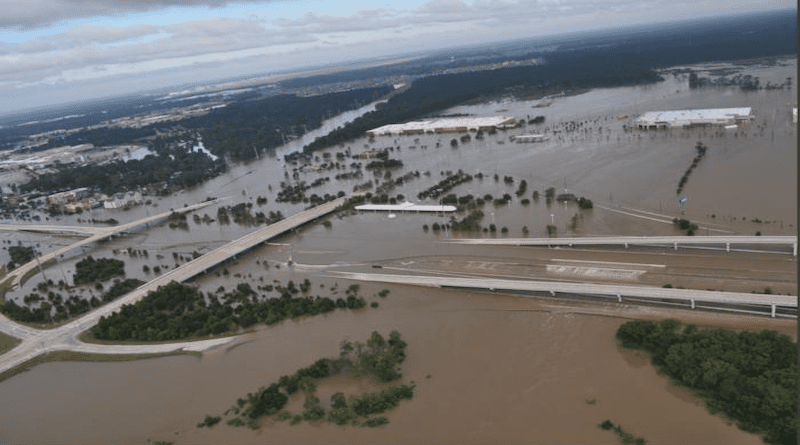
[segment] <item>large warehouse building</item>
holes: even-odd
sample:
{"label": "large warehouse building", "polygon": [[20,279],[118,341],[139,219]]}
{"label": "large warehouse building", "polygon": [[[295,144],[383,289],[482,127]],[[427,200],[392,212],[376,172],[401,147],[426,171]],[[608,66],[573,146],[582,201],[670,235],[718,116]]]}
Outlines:
{"label": "large warehouse building", "polygon": [[740,108],[706,109],[666,111],[654,111],[645,113],[633,122],[642,129],[684,127],[694,125],[728,125],[745,123],[750,121],[753,117],[750,106]]}
{"label": "large warehouse building", "polygon": [[395,135],[400,135],[434,133],[446,133],[476,131],[489,131],[504,128],[512,128],[517,126],[518,124],[514,118],[499,116],[494,116],[490,117],[469,117],[441,118],[419,121],[414,121],[401,124],[391,124],[370,130],[366,132],[368,136]]}

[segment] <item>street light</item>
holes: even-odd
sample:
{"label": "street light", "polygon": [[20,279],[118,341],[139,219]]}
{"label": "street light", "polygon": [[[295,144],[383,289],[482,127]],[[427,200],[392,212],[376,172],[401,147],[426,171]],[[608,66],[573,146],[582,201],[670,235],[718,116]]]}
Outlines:
{"label": "street light", "polygon": [[550,214],[551,218],[551,225],[554,225],[554,214]]}

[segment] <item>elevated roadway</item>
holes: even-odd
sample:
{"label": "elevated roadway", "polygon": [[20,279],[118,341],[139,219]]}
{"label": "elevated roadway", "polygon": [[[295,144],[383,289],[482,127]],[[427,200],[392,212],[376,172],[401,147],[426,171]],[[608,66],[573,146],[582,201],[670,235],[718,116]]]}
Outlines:
{"label": "elevated roadway", "polygon": [[87,344],[78,339],[79,334],[97,324],[101,317],[107,317],[120,310],[123,305],[135,303],[154,290],[173,281],[183,282],[259,244],[336,210],[340,206],[346,202],[346,196],[299,213],[283,220],[255,231],[201,256],[150,281],[122,297],[92,311],[79,318],[60,327],[49,330],[38,330],[17,323],[0,314],[0,331],[23,340],[19,345],[0,357],[0,374],[30,360],[41,354],[54,351],[69,351],[111,354],[137,354],[164,353],[176,351],[200,351],[230,342],[233,337],[201,341],[148,345],[105,345]]}
{"label": "elevated roadway", "polygon": [[551,294],[600,295],[614,297],[618,302],[622,302],[623,298],[649,300],[655,303],[663,301],[681,303],[692,310],[702,303],[709,303],[723,308],[728,307],[735,311],[735,307],[761,307],[769,310],[771,317],[776,317],[778,309],[798,310],[797,296],[773,295],[666,288],[604,284],[516,280],[484,278],[420,276],[385,274],[370,274],[346,272],[332,272],[329,276],[360,281],[368,281],[443,288],[465,288],[478,290],[499,291],[547,292]]}
{"label": "elevated roadway", "polygon": [[0,230],[32,231],[48,233],[64,233],[89,234],[87,238],[43,255],[11,271],[3,281],[11,280],[12,286],[20,286],[24,276],[39,266],[54,260],[60,256],[68,253],[77,248],[100,241],[118,234],[135,229],[141,226],[163,220],[173,213],[187,213],[219,202],[219,200],[212,200],[158,214],[120,225],[109,227],[94,227],[56,226],[14,225],[4,224],[0,226]]}
{"label": "elevated roadway", "polygon": [[724,245],[729,252],[732,245],[766,245],[791,246],[793,250],[793,255],[797,257],[797,237],[791,236],[608,236],[606,237],[574,237],[552,238],[513,238],[491,239],[458,239],[446,241],[452,243],[486,245],[533,246],[585,246],[614,245],[627,247],[631,245],[648,246],[662,245],[671,246],[676,250],[680,245]]}
{"label": "elevated roadway", "polygon": [[40,225],[0,224],[0,231],[34,232],[37,233],[63,234],[85,236],[107,233],[108,229],[113,229],[113,227],[79,226]]}

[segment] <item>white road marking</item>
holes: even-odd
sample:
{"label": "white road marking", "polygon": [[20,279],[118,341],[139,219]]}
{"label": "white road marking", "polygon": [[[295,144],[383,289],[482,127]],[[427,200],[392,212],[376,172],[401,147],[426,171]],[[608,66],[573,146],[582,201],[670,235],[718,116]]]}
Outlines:
{"label": "white road marking", "polygon": [[640,267],[661,268],[665,268],[665,265],[657,264],[633,263],[618,262],[600,261],[579,260],[567,259],[558,259],[554,258],[549,261],[560,262],[569,262],[586,264],[609,265],[627,266]]}
{"label": "white road marking", "polygon": [[619,269],[590,267],[585,267],[561,265],[546,265],[547,273],[558,275],[567,276],[587,278],[604,279],[612,279],[630,281],[638,280],[639,276],[646,272],[642,270]]}

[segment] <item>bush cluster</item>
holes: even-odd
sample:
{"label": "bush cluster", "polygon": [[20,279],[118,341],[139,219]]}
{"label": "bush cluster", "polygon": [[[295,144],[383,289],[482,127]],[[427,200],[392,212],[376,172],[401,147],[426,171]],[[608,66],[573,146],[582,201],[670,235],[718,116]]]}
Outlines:
{"label": "bush cluster", "polygon": [[7,269],[10,271],[16,268],[17,266],[22,265],[27,263],[35,258],[34,249],[32,246],[9,246],[8,251],[10,256],[10,260],[7,264]]}
{"label": "bush cluster", "polygon": [[107,258],[100,258],[96,260],[91,256],[87,256],[84,260],[79,261],[76,265],[76,272],[73,276],[73,283],[76,285],[105,281],[115,276],[124,276],[124,262],[120,260]]}
{"label": "bush cluster", "polygon": [[[317,421],[327,418],[328,422],[340,425],[350,424],[371,427],[386,425],[388,421],[387,417],[375,416],[395,408],[401,401],[413,398],[414,385],[399,384],[378,391],[350,397],[349,403],[344,393],[338,392],[331,396],[329,409],[324,408],[316,395],[317,383],[330,376],[348,373],[358,377],[373,377],[386,383],[400,378],[399,366],[404,361],[406,344],[397,331],[392,331],[387,340],[379,332],[373,332],[366,343],[342,341],[339,359],[322,358],[309,367],[298,370],[294,374],[281,376],[277,382],[239,399],[226,413],[232,412],[236,416],[227,421],[227,425],[258,428],[257,419],[275,414],[275,419],[281,421],[290,420],[293,425],[304,421]],[[290,396],[301,390],[306,393],[301,416],[284,410]],[[220,417],[208,416],[198,427],[211,426],[219,421]]]}

